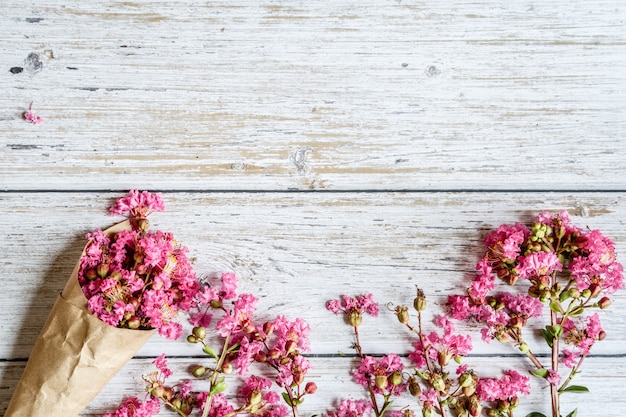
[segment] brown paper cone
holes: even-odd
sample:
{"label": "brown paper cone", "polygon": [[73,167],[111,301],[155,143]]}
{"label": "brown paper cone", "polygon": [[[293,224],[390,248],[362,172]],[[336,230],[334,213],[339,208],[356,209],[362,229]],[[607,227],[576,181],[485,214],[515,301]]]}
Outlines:
{"label": "brown paper cone", "polygon": [[[82,411],[120,369],[124,366],[156,331],[135,330],[115,328],[99,320],[87,310],[87,302],[78,283],[77,275],[79,264],[78,262],[62,293],[58,298],[34,346],[26,367],[6,412],[4,417],[75,417]],[[105,233],[113,233],[130,227],[127,221],[106,229]]]}

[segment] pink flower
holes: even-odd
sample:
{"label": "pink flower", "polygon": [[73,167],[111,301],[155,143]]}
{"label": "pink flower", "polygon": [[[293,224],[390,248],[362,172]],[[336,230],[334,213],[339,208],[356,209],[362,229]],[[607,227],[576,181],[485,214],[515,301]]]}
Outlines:
{"label": "pink flower", "polygon": [[116,411],[111,414],[106,414],[102,417],[151,417],[160,412],[160,401],[156,398],[152,397],[143,402],[136,397],[129,397],[124,399]]}
{"label": "pink flower", "polygon": [[129,217],[146,217],[153,212],[159,212],[163,211],[165,207],[162,197],[158,194],[153,194],[147,191],[142,191],[141,194],[138,190],[134,189],[129,192],[128,195],[117,200],[115,204],[110,209],[110,214],[126,215]]}
{"label": "pink flower", "polygon": [[509,260],[515,260],[520,254],[521,250],[521,246],[530,234],[529,229],[524,225],[517,223],[514,225],[500,225],[496,231],[489,234],[485,239],[485,243],[488,248],[489,258],[495,261],[501,262]]}
{"label": "pink flower", "polygon": [[562,361],[565,366],[569,368],[573,368],[578,362],[579,357],[580,359],[580,354],[576,352],[565,349],[563,352],[563,357]]}
{"label": "pink flower", "polygon": [[172,375],[172,371],[168,368],[165,354],[162,354],[154,360],[153,363],[157,369],[158,369],[165,379],[171,376]]}
{"label": "pink flower", "polygon": [[517,398],[520,394],[529,395],[530,391],[530,387],[529,378],[513,370],[509,370],[499,379],[492,378],[480,379],[476,390],[482,401],[494,401],[496,400],[509,401],[514,398]]}
{"label": "pink flower", "polygon": [[419,396],[419,399],[422,403],[425,408],[431,409],[437,406],[439,401],[439,398],[436,390],[432,388],[428,388],[428,389],[421,392]]}
{"label": "pink flower", "polygon": [[302,351],[307,352],[310,348],[309,336],[310,330],[310,326],[302,318],[296,318],[295,321],[290,321],[280,314],[274,321],[274,333],[277,337],[276,345],[280,348],[284,347],[285,343],[288,341],[296,342],[298,348]]}
{"label": "pink flower", "polygon": [[[374,392],[378,394],[389,393],[393,395],[401,395],[405,390],[407,384],[393,384],[391,378],[394,373],[403,371],[404,367],[399,356],[392,353],[382,357],[377,360],[370,356],[365,356],[361,361],[360,365],[354,372],[355,381],[362,386],[367,387],[371,385]],[[379,377],[385,377],[385,382],[377,382]]]}
{"label": "pink flower", "polygon": [[543,304],[537,299],[527,295],[528,294],[521,294],[513,295],[509,293],[504,293],[499,296],[499,300],[502,301],[507,309],[519,316],[520,315],[526,317],[537,317],[541,316],[543,308]]}
{"label": "pink flower", "polygon": [[519,258],[519,263],[517,267],[518,276],[523,279],[530,279],[536,277],[549,276],[554,271],[562,271],[563,266],[554,252],[545,252],[542,251],[538,252],[534,252],[528,255]]}
{"label": "pink flower", "polygon": [[363,417],[367,413],[369,413],[372,409],[371,403],[367,400],[363,399],[361,400],[357,400],[343,399],[340,403],[336,409],[326,414],[326,417]]}
{"label": "pink flower", "polygon": [[552,385],[557,385],[559,384],[561,380],[561,376],[554,370],[553,369],[549,369],[548,371],[548,375],[546,377],[547,382],[551,384]]}
{"label": "pink flower", "polygon": [[23,118],[28,122],[37,125],[43,123],[43,118],[39,116],[36,116],[32,111],[32,107],[33,103],[31,102],[29,106],[29,109],[23,113]]}

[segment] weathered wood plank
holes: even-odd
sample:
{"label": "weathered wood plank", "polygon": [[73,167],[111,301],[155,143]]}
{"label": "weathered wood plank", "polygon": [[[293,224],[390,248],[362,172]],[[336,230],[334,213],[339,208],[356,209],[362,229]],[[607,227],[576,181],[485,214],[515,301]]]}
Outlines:
{"label": "weathered wood plank", "polygon": [[[626,13],[622,1],[581,2],[507,3],[457,1],[438,4],[372,0],[356,2],[291,2],[288,6],[264,2],[186,2],[186,7],[167,1],[94,3],[4,1],[1,14],[0,60],[4,74],[0,79],[0,190],[123,189],[133,188],[242,190],[251,189],[414,189],[556,189],[625,190],[626,150],[624,144],[626,39],[622,24]],[[31,100],[45,123],[34,127],[20,119]],[[23,71],[14,75],[8,70],[20,67]]]}
{"label": "weathered wood plank", "polygon": [[[590,394],[572,394],[562,397],[563,409],[569,411],[578,408],[578,415],[597,415],[599,403],[601,403],[603,416],[619,416],[626,405],[626,399],[619,387],[626,385],[626,366],[623,357],[607,358],[592,357],[587,360],[582,374],[577,377],[577,382],[590,388]],[[307,379],[315,382],[318,386],[318,391],[301,405],[300,409],[304,416],[326,413],[336,406],[341,398],[366,399],[365,391],[353,382],[350,372],[352,360],[348,358],[327,358],[313,357],[309,359],[313,367]],[[140,377],[153,371],[152,359],[134,359],[125,366],[81,414],[82,417],[99,416],[108,412],[112,412],[124,396],[142,395],[144,384]],[[471,357],[466,361],[475,371],[486,377],[499,377],[504,369],[515,369],[522,371],[524,367],[510,358],[499,358]],[[523,416],[532,411],[549,412],[548,396],[544,385],[534,378],[531,387],[531,396],[520,398],[520,406],[515,415]],[[4,409],[23,370],[24,363],[0,363],[0,370],[2,377],[2,388],[0,392],[0,410]],[[202,358],[187,358],[183,359],[168,359],[168,365],[175,371],[171,381],[190,378],[187,370],[190,365],[208,363]],[[394,407],[401,408],[409,405],[420,415],[420,409],[410,397],[405,396],[394,400]],[[233,394],[239,383],[237,376],[230,376],[228,380],[230,385],[228,393]],[[163,416],[174,415],[163,410],[159,415]],[[200,383],[196,383],[197,389],[207,389]]]}
{"label": "weathered wood plank", "polygon": [[[416,283],[425,289],[434,313],[442,313],[439,305],[449,293],[460,293],[473,277],[474,266],[482,250],[481,238],[500,224],[530,221],[539,211],[569,209],[578,225],[601,230],[616,241],[618,253],[624,254],[626,238],[623,221],[626,216],[626,201],[623,194],[591,193],[570,194],[554,193],[183,193],[166,193],[167,211],[153,215],[154,227],[174,232],[178,239],[189,247],[198,273],[207,274],[228,270],[235,271],[242,279],[242,289],[260,296],[260,313],[270,318],[280,313],[292,318],[300,316],[314,325],[312,340],[315,353],[333,354],[350,348],[351,337],[344,323],[324,309],[324,301],[346,294],[374,293],[380,303],[412,303]],[[70,273],[84,244],[83,234],[98,227],[107,227],[116,220],[105,215],[106,208],[117,194],[87,193],[0,193],[0,217],[3,286],[0,303],[11,307],[0,309],[0,333],[12,336],[0,340],[0,357],[7,359],[27,357],[41,326]],[[383,352],[390,348],[407,352],[407,335],[388,311],[375,321],[366,321],[363,332],[366,349],[371,352]],[[597,346],[597,354],[626,354],[623,313],[626,309],[626,296],[623,291],[615,294],[613,306],[602,314],[608,338]],[[185,356],[194,352],[191,347],[174,345],[157,336],[142,350],[141,355],[156,355],[163,351]],[[493,345],[476,347],[479,353],[497,352],[511,353],[510,349]],[[472,331],[479,341],[477,329],[461,328]]]}

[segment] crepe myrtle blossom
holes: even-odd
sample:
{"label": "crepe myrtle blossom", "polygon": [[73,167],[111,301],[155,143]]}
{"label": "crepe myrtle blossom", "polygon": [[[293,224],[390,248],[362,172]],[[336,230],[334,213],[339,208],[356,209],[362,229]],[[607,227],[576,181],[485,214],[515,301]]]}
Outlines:
{"label": "crepe myrtle blossom", "polygon": [[[200,285],[187,256],[188,249],[177,242],[171,233],[159,231],[151,231],[134,227],[130,230],[122,230],[109,236],[99,229],[87,235],[88,243],[79,264],[78,281],[86,298],[89,310],[97,317],[111,326],[133,329],[157,329],[162,336],[171,339],[177,339],[182,334],[182,326],[174,320],[180,311],[190,311]],[[118,200],[116,212],[124,210],[131,212],[138,209],[143,216],[162,207],[162,199],[146,192],[140,194],[131,192],[130,196]]]}
{"label": "crepe myrtle blossom", "polygon": [[369,413],[372,409],[372,406],[369,400],[363,399],[358,400],[346,399],[342,399],[337,407],[333,410],[327,413],[325,417],[362,417]]}
{"label": "crepe myrtle blossom", "polygon": [[404,367],[399,356],[392,353],[377,359],[371,356],[365,356],[361,361],[358,367],[353,374],[356,382],[361,385],[367,388],[371,386],[375,394],[389,394],[397,396],[402,395],[406,390],[407,384],[402,382],[402,374]]}
{"label": "crepe myrtle blossom", "polygon": [[373,299],[373,294],[366,294],[353,297],[343,295],[337,300],[331,300],[326,303],[326,309],[336,314],[343,313],[345,318],[351,326],[356,327],[362,323],[362,318],[363,314],[368,314],[374,317],[378,316],[379,312],[379,305]]}

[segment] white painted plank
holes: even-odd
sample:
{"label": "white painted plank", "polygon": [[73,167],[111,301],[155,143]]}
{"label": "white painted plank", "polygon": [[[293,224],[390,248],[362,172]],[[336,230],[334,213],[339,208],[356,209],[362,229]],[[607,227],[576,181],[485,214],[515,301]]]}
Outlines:
{"label": "white painted plank", "polygon": [[[232,269],[241,277],[243,290],[260,296],[260,313],[269,319],[280,313],[292,318],[299,316],[313,324],[312,339],[314,353],[335,354],[349,348],[351,339],[344,323],[324,309],[324,302],[341,294],[374,293],[380,303],[412,303],[415,284],[421,285],[428,295],[433,313],[442,313],[439,306],[449,294],[462,292],[472,278],[473,270],[482,250],[481,241],[485,234],[502,223],[527,222],[541,210],[570,209],[577,225],[598,229],[615,240],[619,254],[625,253],[626,236],[622,221],[626,216],[626,201],[623,194],[593,193],[568,194],[554,193],[166,193],[167,212],[152,215],[155,227],[171,231],[190,248],[197,272],[203,275]],[[105,210],[118,194],[86,193],[0,193],[0,217],[3,286],[0,303],[10,308],[0,309],[0,334],[9,336],[0,340],[0,358],[26,358],[57,295],[63,287],[84,244],[83,234],[97,227],[107,227],[117,220],[106,216]],[[406,335],[391,313],[386,312],[376,321],[365,321],[363,333],[369,335],[365,342],[366,351],[379,353],[391,348],[406,351]],[[626,354],[626,330],[622,314],[626,309],[626,292],[615,293],[613,306],[601,314],[608,338],[597,346],[596,354]],[[140,355],[157,355],[163,351],[179,355],[192,354],[195,350],[156,337],[141,351]],[[477,345],[477,353],[512,353],[507,347]],[[470,329],[479,341],[477,329]]]}
{"label": "white painted plank", "polygon": [[[590,357],[586,361],[582,374],[578,375],[576,383],[587,386],[591,392],[584,394],[571,394],[562,396],[563,411],[568,412],[578,407],[578,416],[598,415],[598,407],[602,407],[602,416],[620,416],[626,404],[626,400],[620,388],[626,384],[626,366],[623,358],[604,358]],[[306,380],[314,381],[318,386],[318,391],[312,396],[308,397],[299,409],[303,416],[326,413],[334,408],[342,398],[363,399],[367,396],[362,388],[354,383],[350,374],[352,358],[327,358],[313,357],[309,359],[313,367]],[[124,397],[142,395],[144,386],[141,376],[155,370],[150,359],[134,359],[125,366],[101,392],[84,411],[81,416],[100,416],[105,413],[112,412]],[[511,358],[501,358],[469,357],[467,363],[483,377],[499,377],[503,369],[516,369],[521,372],[525,369],[523,363]],[[520,398],[520,407],[516,410],[515,415],[523,416],[532,411],[538,411],[549,415],[549,396],[544,385],[535,379],[531,379],[531,396]],[[0,363],[0,369],[4,386],[8,387],[0,391],[0,404],[6,404],[23,370],[23,363]],[[209,363],[200,358],[168,359],[168,365],[175,371],[171,381],[190,378],[187,370],[190,365]],[[394,408],[411,407],[421,416],[420,410],[413,399],[404,395],[394,401]],[[233,393],[239,383],[238,376],[229,376],[229,394]],[[196,383],[197,389],[208,389],[201,383]],[[174,415],[163,410],[158,416]]]}
{"label": "white painted plank", "polygon": [[[262,2],[190,2],[150,1],[100,3],[10,0],[2,3],[0,59],[4,76],[0,77],[0,190],[123,189],[133,188],[242,190],[249,189],[419,189],[557,189],[624,190],[626,183],[625,111],[626,93],[626,34],[622,28],[626,10],[622,1],[481,2],[465,1],[416,3],[400,1],[292,2],[285,4]],[[20,119],[31,100],[45,123],[35,127]],[[38,72],[28,56],[36,52],[42,65]],[[10,74],[12,67],[26,68],[21,74]]]}

